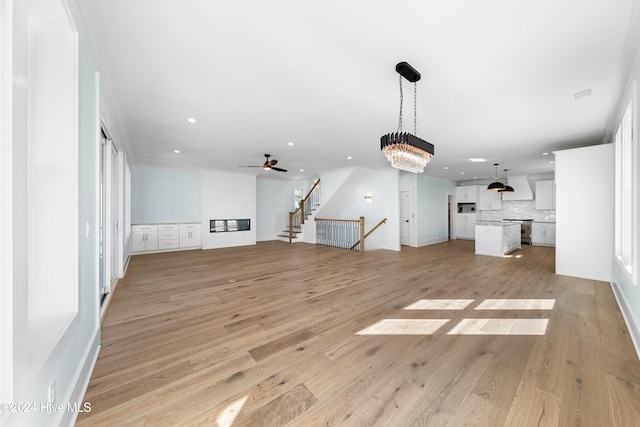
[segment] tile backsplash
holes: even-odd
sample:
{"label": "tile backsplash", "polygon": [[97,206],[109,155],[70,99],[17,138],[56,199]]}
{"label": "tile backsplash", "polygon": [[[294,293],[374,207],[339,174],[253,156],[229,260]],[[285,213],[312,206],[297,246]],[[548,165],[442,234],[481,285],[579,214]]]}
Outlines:
{"label": "tile backsplash", "polygon": [[535,221],[556,222],[556,210],[543,210],[535,208],[535,201],[502,201],[502,210],[484,210],[478,211],[477,220],[488,221],[502,220],[506,218],[525,219],[532,219]]}

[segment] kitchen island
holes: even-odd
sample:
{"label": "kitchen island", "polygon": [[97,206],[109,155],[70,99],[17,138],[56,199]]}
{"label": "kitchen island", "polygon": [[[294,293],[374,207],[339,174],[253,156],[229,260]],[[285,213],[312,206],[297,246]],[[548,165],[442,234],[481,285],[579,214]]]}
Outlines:
{"label": "kitchen island", "polygon": [[487,221],[477,223],[475,229],[475,253],[481,255],[485,255],[501,257],[513,251],[521,248],[521,229],[520,224]]}

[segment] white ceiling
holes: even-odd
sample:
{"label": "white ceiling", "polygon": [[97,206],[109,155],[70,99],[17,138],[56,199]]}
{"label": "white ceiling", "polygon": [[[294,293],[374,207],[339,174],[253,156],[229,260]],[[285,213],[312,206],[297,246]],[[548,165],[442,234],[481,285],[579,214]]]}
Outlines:
{"label": "white ceiling", "polygon": [[[318,174],[324,170],[355,165],[376,169],[389,167],[379,147],[380,136],[398,127],[399,89],[395,64],[406,60],[423,75],[418,83],[417,134],[435,145],[435,156],[424,173],[454,180],[486,179],[493,177],[495,161],[511,175],[552,172],[551,157],[541,153],[604,142],[609,111],[614,108],[615,92],[633,0],[545,0],[528,2],[508,0],[411,1],[407,0],[255,0],[233,1],[193,0],[78,0],[123,141],[131,150],[134,163],[227,169],[236,172],[296,178]],[[289,173],[236,168],[238,165],[262,165],[264,152],[272,154]],[[413,85],[405,80],[404,129],[413,131]],[[574,101],[572,93],[589,89],[592,95]],[[468,158],[485,158],[488,163],[472,164]]]}

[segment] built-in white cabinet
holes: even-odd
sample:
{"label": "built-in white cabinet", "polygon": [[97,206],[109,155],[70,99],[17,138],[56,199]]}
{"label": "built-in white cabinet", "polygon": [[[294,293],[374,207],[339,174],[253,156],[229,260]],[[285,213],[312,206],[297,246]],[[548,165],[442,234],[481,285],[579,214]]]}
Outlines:
{"label": "built-in white cabinet", "polygon": [[184,248],[201,247],[201,227],[199,223],[191,223],[187,224],[180,224],[180,247]]}
{"label": "built-in white cabinet", "polygon": [[153,251],[158,249],[158,224],[141,224],[132,226],[132,232],[131,251],[136,252]]}
{"label": "built-in white cabinet", "polygon": [[132,253],[148,252],[167,251],[186,249],[191,249],[201,247],[201,228],[200,223],[163,223],[161,224],[144,224],[132,225],[132,244],[131,249]]}
{"label": "built-in white cabinet", "polygon": [[488,190],[482,186],[478,190],[478,210],[502,210],[502,199],[501,197],[502,193],[494,190]]}
{"label": "built-in white cabinet", "polygon": [[477,202],[478,192],[478,185],[469,185],[467,186],[460,186],[456,187],[456,200],[458,203],[473,202]]}
{"label": "built-in white cabinet", "polygon": [[179,248],[179,224],[158,224],[158,250],[170,250]]}
{"label": "built-in white cabinet", "polygon": [[475,239],[475,230],[477,214],[473,213],[456,213],[456,238],[461,239]]}
{"label": "built-in white cabinet", "polygon": [[532,224],[531,235],[531,240],[533,245],[555,246],[556,238],[556,227],[555,223],[541,223],[535,222]]}
{"label": "built-in white cabinet", "polygon": [[536,198],[535,202],[536,206],[536,209],[555,209],[555,180],[545,180],[543,181],[537,181],[535,185],[536,187]]}

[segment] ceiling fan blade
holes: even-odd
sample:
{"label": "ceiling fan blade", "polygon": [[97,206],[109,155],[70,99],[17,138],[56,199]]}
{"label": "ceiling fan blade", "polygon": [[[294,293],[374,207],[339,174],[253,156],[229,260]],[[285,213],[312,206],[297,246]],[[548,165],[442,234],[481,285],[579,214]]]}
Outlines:
{"label": "ceiling fan blade", "polygon": [[264,166],[236,166],[238,167],[247,168],[251,168],[260,167],[260,168]]}
{"label": "ceiling fan blade", "polygon": [[280,168],[276,167],[273,167],[272,165],[271,169],[276,171],[283,172],[287,172],[287,170],[285,169]]}

